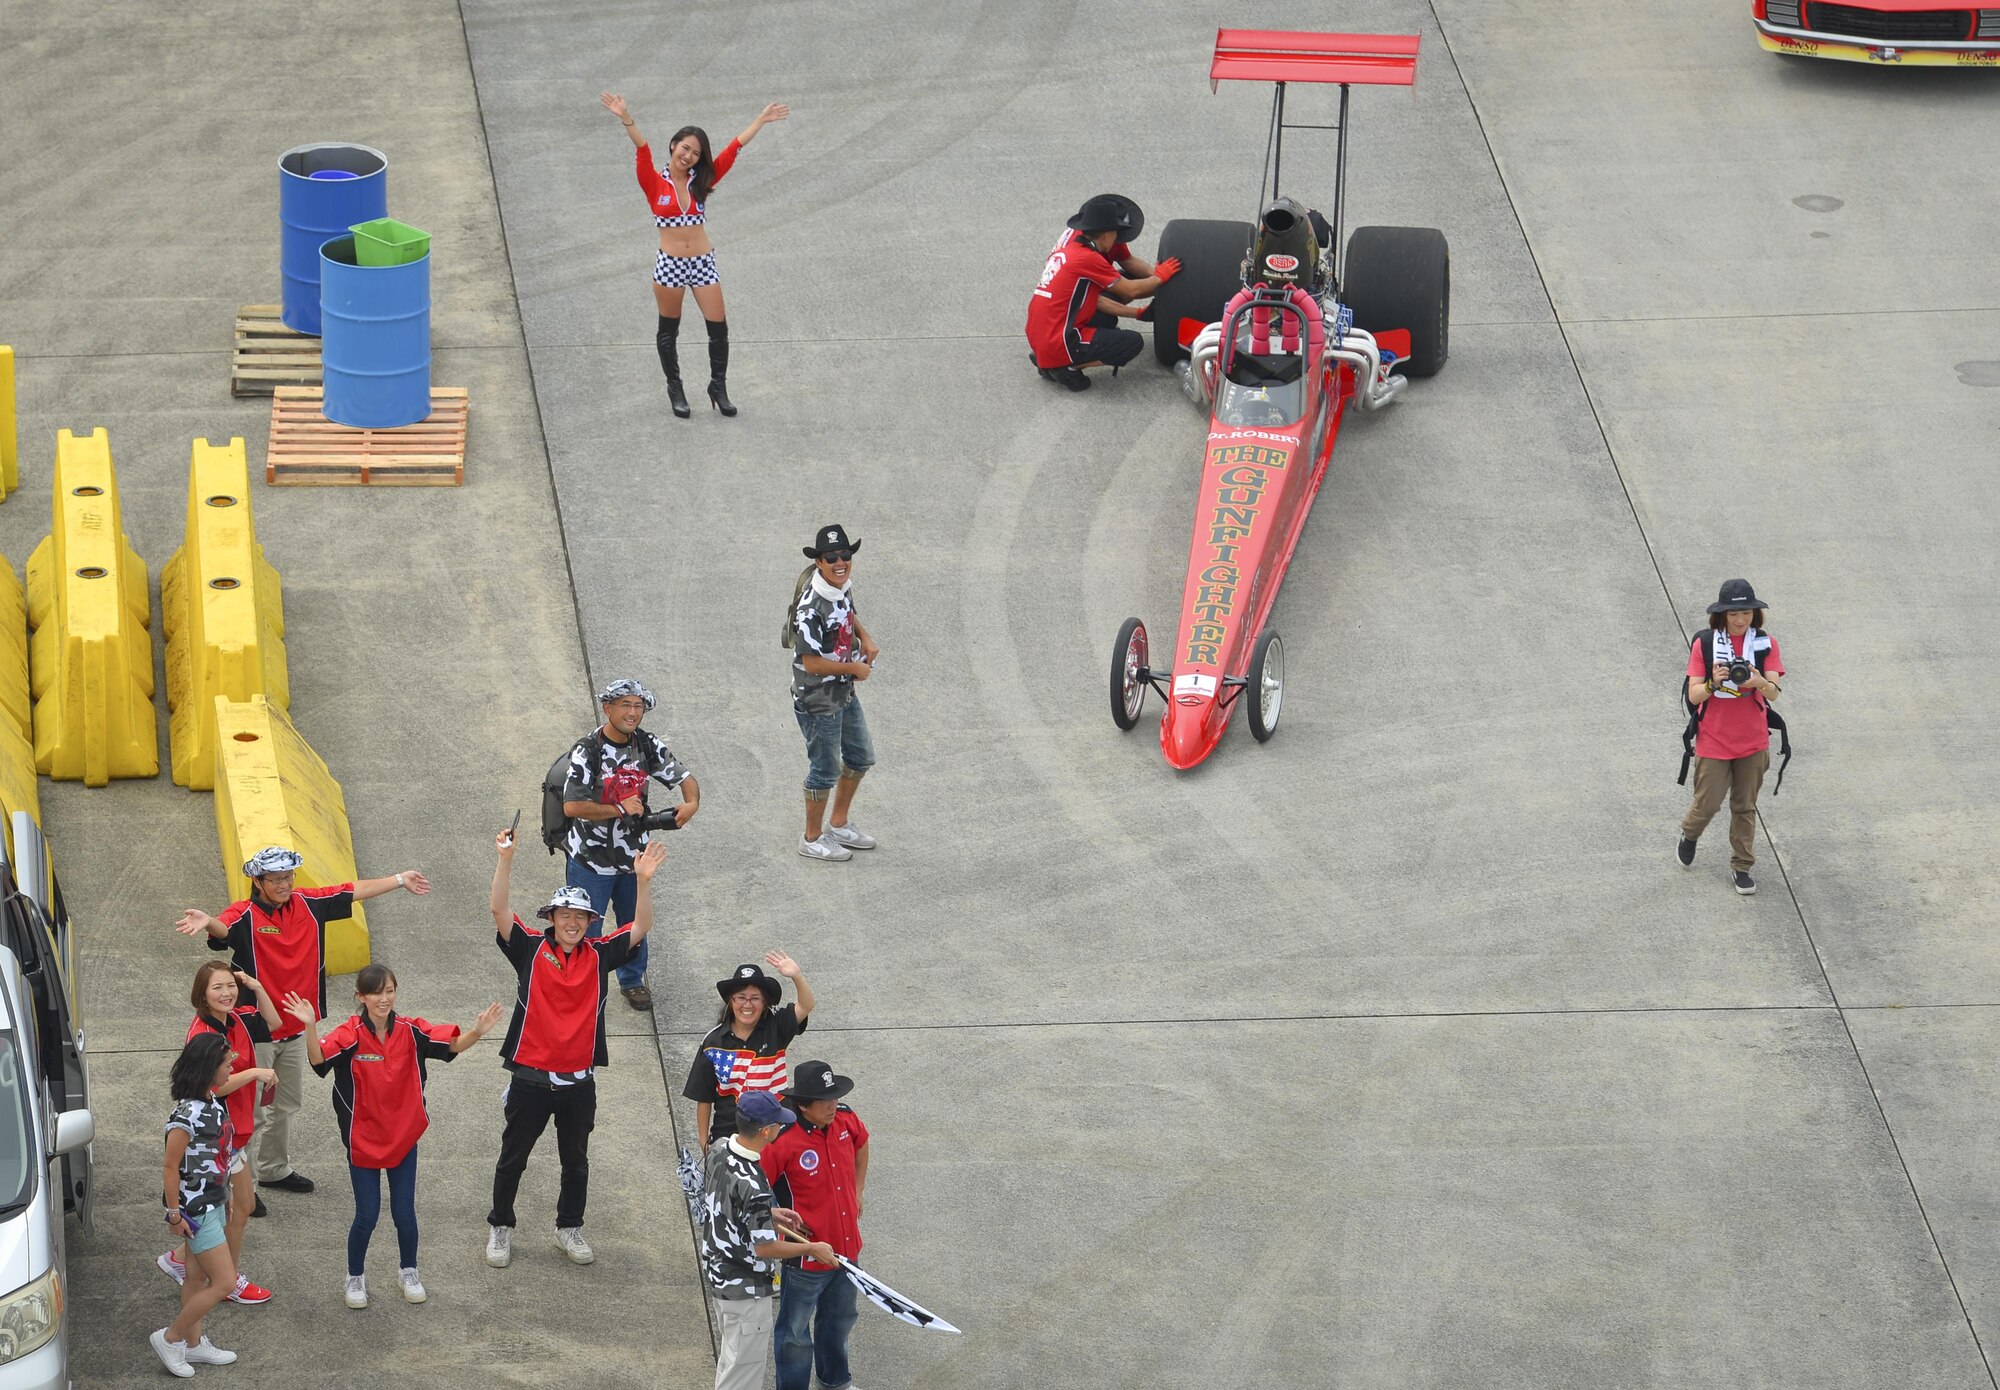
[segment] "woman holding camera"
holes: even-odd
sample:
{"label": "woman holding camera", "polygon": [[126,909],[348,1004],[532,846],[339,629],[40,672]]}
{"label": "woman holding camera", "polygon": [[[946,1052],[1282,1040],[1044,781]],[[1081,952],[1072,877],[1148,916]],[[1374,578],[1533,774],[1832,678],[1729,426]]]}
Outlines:
{"label": "woman holding camera", "polygon": [[1757,796],[1770,762],[1768,716],[1769,703],[1782,692],[1776,678],[1786,675],[1775,639],[1763,629],[1765,606],[1747,580],[1733,579],[1722,584],[1717,602],[1708,606],[1709,628],[1692,643],[1687,671],[1687,699],[1696,716],[1693,802],[1682,823],[1677,858],[1683,868],[1692,868],[1698,840],[1727,797],[1730,804],[1731,866],[1735,891],[1746,896],[1757,891],[1750,870],[1754,863]]}

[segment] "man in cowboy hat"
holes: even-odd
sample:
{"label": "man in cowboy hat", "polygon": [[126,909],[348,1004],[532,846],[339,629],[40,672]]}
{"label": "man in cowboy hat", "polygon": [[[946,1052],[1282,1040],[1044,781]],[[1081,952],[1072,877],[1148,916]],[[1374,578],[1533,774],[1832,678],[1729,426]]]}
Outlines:
{"label": "man in cowboy hat", "polygon": [[[816,569],[799,593],[792,617],[792,691],[796,718],[806,742],[809,766],[805,780],[805,829],[797,851],[807,858],[830,863],[850,859],[854,850],[874,849],[878,841],[849,822],[849,811],[860,780],[875,762],[875,752],[855,685],[869,678],[880,650],[856,614],[851,588],[852,561],[860,546],[836,523],[821,527],[804,550]],[[832,798],[831,816],[826,815],[829,794]]]}
{"label": "man in cowboy hat", "polygon": [[[794,1210],[809,1237],[826,1243],[840,1257],[857,1260],[863,1243],[858,1229],[869,1162],[869,1132],[855,1113],[840,1101],[855,1084],[823,1061],[805,1061],[794,1068],[793,1081],[784,1094],[798,1120],[763,1148],[758,1157],[780,1203]],[[775,1329],[776,1390],[808,1390],[815,1370],[821,1386],[837,1390],[851,1385],[846,1342],[857,1317],[856,1288],[836,1263],[809,1256],[784,1273]]]}
{"label": "man in cowboy hat", "polygon": [[1030,303],[1026,330],[1033,360],[1043,378],[1080,392],[1090,385],[1081,368],[1100,364],[1115,369],[1134,360],[1145,346],[1139,333],[1116,326],[1119,318],[1141,319],[1147,315],[1128,301],[1150,297],[1180,270],[1179,260],[1170,257],[1156,266],[1132,254],[1129,244],[1144,227],[1143,213],[1133,201],[1116,194],[1100,194],[1084,202],[1052,249]]}
{"label": "man in cowboy hat", "polygon": [[786,1047],[806,1026],[817,999],[796,961],[780,951],[767,952],[763,960],[794,983],[796,1004],[781,1005],[782,984],[755,963],[742,964],[715,986],[723,1001],[719,1021],[699,1043],[682,1094],[696,1103],[696,1131],[704,1145],[729,1135],[736,1106],[744,1094],[781,1091],[787,1080]]}
{"label": "man in cowboy hat", "polygon": [[1694,708],[1694,798],[1681,826],[1676,858],[1683,868],[1692,868],[1698,840],[1727,797],[1731,809],[1730,834],[1732,885],[1739,895],[1755,894],[1756,884],[1749,871],[1754,864],[1757,796],[1769,766],[1770,703],[1781,691],[1775,678],[1786,673],[1774,638],[1763,630],[1765,604],[1747,580],[1731,579],[1721,586],[1717,602],[1708,606],[1709,626],[1692,644],[1687,669],[1687,702]]}
{"label": "man in cowboy hat", "polygon": [[[636,680],[620,679],[605,686],[597,695],[604,717],[602,726],[573,745],[563,789],[563,814],[570,819],[564,840],[567,884],[584,890],[599,917],[608,912],[615,923],[632,921],[636,905],[635,861],[649,838],[637,819],[648,812],[647,793],[652,781],[681,792],[682,804],[672,809],[676,828],[685,825],[698,812],[700,784],[660,739],[640,723],[657,706],[653,693]],[[643,940],[617,972],[618,987],[631,1008],[648,1010],[653,1002],[646,980],[648,949]]]}
{"label": "man in cowboy hat", "polygon": [[599,915],[582,889],[564,885],[536,915],[549,926],[543,933],[529,928],[509,909],[509,884],[515,841],[510,831],[496,835],[497,863],[489,903],[498,947],[517,972],[517,997],[500,1058],[511,1075],[503,1104],[505,1122],[493,1184],[486,1261],[497,1269],[510,1264],[515,1195],[529,1156],[552,1118],[556,1128],[561,1175],[555,1222],[557,1244],[574,1264],[589,1264],[595,1256],[580,1230],[587,1199],[588,1143],[596,1112],[594,1069],[609,1064],[604,1019],[608,976],[650,932],[653,917],[650,883],[666,855],[663,843],[651,842],[636,860],[637,904],[630,924],[599,936],[587,935]]}
{"label": "man in cowboy hat", "polygon": [[[326,1012],[324,937],[327,925],[350,918],[353,904],[399,889],[421,896],[430,892],[429,880],[414,868],[386,877],[315,887],[297,887],[294,877],[305,861],[289,846],[269,846],[252,855],[241,868],[251,887],[250,896],[213,915],[191,907],[174,924],[184,936],[206,935],[210,950],[231,952],[233,968],[256,978],[274,1000],[294,993],[314,1001],[321,1018]],[[289,1154],[290,1126],[302,1102],[306,1056],[303,1024],[287,1015],[272,1032],[273,1042],[256,1044],[257,1064],[276,1071],[277,1083],[270,1098],[260,1095],[252,1169],[261,1187],[296,1193],[310,1193],[316,1184],[293,1168]],[[264,1213],[261,1196],[253,1215]]]}

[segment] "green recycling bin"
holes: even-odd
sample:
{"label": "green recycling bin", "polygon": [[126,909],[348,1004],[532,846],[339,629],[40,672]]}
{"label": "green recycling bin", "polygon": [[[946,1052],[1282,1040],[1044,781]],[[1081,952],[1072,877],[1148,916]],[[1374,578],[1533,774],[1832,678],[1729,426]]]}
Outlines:
{"label": "green recycling bin", "polygon": [[351,226],[358,265],[370,267],[383,267],[409,264],[421,260],[429,253],[430,234],[391,218],[383,217]]}

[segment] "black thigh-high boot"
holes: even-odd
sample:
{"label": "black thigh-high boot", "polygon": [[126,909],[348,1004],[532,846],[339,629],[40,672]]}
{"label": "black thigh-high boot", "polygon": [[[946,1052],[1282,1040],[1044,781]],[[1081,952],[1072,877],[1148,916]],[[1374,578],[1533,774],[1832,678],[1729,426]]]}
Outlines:
{"label": "black thigh-high boot", "polygon": [[687,419],[691,412],[683,387],[677,355],[677,341],[681,318],[661,315],[658,320],[656,344],[662,368],[666,378],[670,403],[674,416]]}
{"label": "black thigh-high boot", "polygon": [[729,354],[728,329],[726,320],[707,321],[711,378],[707,390],[711,405],[728,418],[737,415],[737,409],[730,401],[726,392],[726,376]]}

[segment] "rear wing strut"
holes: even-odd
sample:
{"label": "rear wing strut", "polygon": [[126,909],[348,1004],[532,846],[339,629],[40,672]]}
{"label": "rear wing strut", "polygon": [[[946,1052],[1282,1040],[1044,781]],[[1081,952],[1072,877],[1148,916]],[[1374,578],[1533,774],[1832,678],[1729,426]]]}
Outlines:
{"label": "rear wing strut", "polygon": [[[1284,129],[1327,129],[1337,133],[1334,198],[1330,221],[1333,231],[1332,257],[1335,285],[1340,284],[1349,95],[1350,85],[1413,86],[1420,41],[1419,35],[1376,35],[1218,29],[1210,73],[1212,92],[1222,80],[1267,81],[1275,84],[1274,104],[1264,166],[1254,211],[1260,215],[1268,198],[1278,197]],[[1332,125],[1288,124],[1284,118],[1287,85],[1294,82],[1338,85],[1340,89],[1338,121]]]}

